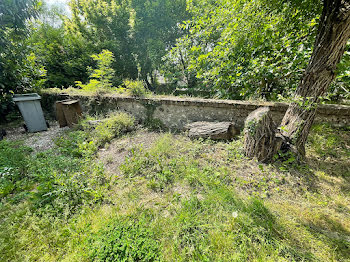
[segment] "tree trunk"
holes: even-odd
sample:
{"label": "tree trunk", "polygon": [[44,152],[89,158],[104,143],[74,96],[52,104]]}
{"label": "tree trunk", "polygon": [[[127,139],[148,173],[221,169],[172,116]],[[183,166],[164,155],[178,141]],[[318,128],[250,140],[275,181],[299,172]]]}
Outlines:
{"label": "tree trunk", "polygon": [[246,156],[251,158],[256,157],[258,161],[264,162],[268,162],[272,159],[276,152],[277,139],[275,134],[276,130],[276,126],[273,121],[271,113],[269,107],[262,107],[254,111],[249,115],[245,121],[244,136],[244,149]]}
{"label": "tree trunk", "polygon": [[145,83],[146,83],[147,87],[150,91],[154,92],[154,88],[148,80],[148,79],[147,75],[144,79]]}
{"label": "tree trunk", "polygon": [[[311,127],[315,117],[316,111],[320,98],[325,94],[335,77],[335,70],[345,50],[345,48],[350,36],[350,0],[324,0],[323,12],[321,17],[313,52],[307,68],[298,87],[293,101],[288,108],[278,129],[273,131],[271,129],[273,125],[268,110],[263,108],[259,112],[259,109],[248,116],[245,128],[245,152],[248,157],[256,157],[261,161],[270,162],[277,151],[281,151],[285,152],[288,150],[296,153],[299,158],[305,157],[305,144]],[[254,122],[254,132],[249,132],[250,125]]]}
{"label": "tree trunk", "polygon": [[320,21],[318,33],[311,58],[308,66],[296,91],[295,99],[288,109],[279,128],[280,132],[286,143],[290,145],[294,151],[303,157],[305,156],[305,144],[311,127],[315,117],[317,106],[319,102],[319,98],[325,94],[335,77],[335,70],[343,54],[348,40],[350,36],[350,0],[324,0],[323,12]]}
{"label": "tree trunk", "polygon": [[235,125],[235,123],[231,122],[195,122],[185,126],[185,130],[188,130],[188,133],[189,137],[194,138],[209,138],[215,140],[231,140],[236,134],[237,136],[239,132]]}

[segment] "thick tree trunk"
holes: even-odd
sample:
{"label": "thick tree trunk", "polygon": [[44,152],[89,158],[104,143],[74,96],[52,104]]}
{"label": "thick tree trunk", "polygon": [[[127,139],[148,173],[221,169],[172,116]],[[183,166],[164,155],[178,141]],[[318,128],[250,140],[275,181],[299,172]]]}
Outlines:
{"label": "thick tree trunk", "polygon": [[[293,103],[290,105],[277,131],[271,131],[272,123],[267,109],[259,109],[251,114],[246,121],[245,132],[245,152],[248,157],[256,157],[261,161],[269,162],[278,150],[286,151],[287,150],[295,152],[301,158],[305,156],[305,144],[311,127],[314,120],[319,99],[325,94],[335,77],[335,70],[345,50],[345,48],[350,36],[350,0],[324,0],[323,12],[321,17],[314,49],[308,66],[296,91]],[[254,127],[254,133],[249,132],[251,122],[257,123]]]}
{"label": "thick tree trunk", "polygon": [[185,130],[188,130],[188,133],[189,137],[194,138],[209,138],[215,140],[229,140],[233,139],[234,136],[238,135],[239,132],[235,125],[235,123],[231,122],[195,122],[185,126]]}
{"label": "thick tree trunk", "polygon": [[285,115],[279,128],[281,134],[296,152],[302,156],[305,156],[305,143],[315,116],[317,106],[319,102],[319,98],[325,94],[335,77],[335,70],[344,52],[348,40],[350,36],[350,0],[324,0],[324,5],[314,49],[308,66],[296,91],[295,100],[289,107]]}
{"label": "thick tree trunk", "polygon": [[276,129],[276,125],[274,124],[270,110],[268,107],[262,107],[254,111],[249,115],[245,121],[244,136],[244,149],[246,156],[251,158],[256,157],[258,161],[264,162],[268,162],[272,159],[276,152],[277,139],[275,135]]}

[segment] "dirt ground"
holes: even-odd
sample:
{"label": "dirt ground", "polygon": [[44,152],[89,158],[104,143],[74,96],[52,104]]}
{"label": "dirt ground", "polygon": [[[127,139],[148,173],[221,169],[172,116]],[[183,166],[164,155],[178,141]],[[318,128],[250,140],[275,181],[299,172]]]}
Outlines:
{"label": "dirt ground", "polygon": [[13,141],[16,140],[20,140],[24,142],[24,144],[32,148],[36,152],[41,152],[50,149],[54,146],[54,140],[59,136],[66,130],[69,129],[68,127],[60,128],[56,121],[52,121],[48,124],[50,124],[50,128],[46,131],[39,132],[35,133],[30,133],[26,132],[22,126],[10,127],[6,128],[7,135],[6,139]]}
{"label": "dirt ground", "polygon": [[144,129],[140,129],[127,135],[125,137],[113,140],[111,144],[100,150],[98,154],[98,158],[104,165],[105,169],[109,174],[113,174],[118,175],[119,173],[119,166],[124,162],[125,158],[133,147],[142,145],[143,148],[146,149],[150,147],[156,140],[156,139],[160,137],[161,133],[151,132]]}

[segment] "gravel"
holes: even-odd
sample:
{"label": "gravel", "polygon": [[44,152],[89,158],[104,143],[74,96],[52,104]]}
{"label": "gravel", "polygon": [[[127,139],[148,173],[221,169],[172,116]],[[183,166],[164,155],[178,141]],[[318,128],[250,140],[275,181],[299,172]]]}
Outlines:
{"label": "gravel", "polygon": [[6,130],[7,134],[6,139],[12,141],[19,140],[24,141],[24,144],[32,148],[35,153],[44,151],[50,149],[54,146],[54,139],[61,135],[65,130],[69,129],[68,127],[60,128],[57,122],[50,122],[50,128],[46,131],[39,132],[35,133],[31,133],[25,132],[24,128],[22,127],[7,128]]}

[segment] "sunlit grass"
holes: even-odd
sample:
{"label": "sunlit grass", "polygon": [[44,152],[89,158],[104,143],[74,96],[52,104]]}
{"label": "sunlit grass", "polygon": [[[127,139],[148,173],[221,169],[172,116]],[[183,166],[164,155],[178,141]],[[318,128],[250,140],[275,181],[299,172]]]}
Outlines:
{"label": "sunlit grass", "polygon": [[[32,210],[29,201],[14,203],[7,200],[2,201],[1,218],[5,230],[1,234],[3,260],[74,261],[98,261],[111,257],[123,256],[130,259],[138,256],[137,249],[132,248],[125,252],[121,250],[129,245],[139,245],[140,254],[150,254],[148,259],[143,255],[144,261],[344,261],[350,260],[350,212],[349,177],[346,172],[350,169],[346,156],[349,152],[349,134],[347,130],[316,126],[311,135],[307,150],[308,156],[307,163],[302,165],[280,162],[270,165],[260,164],[243,156],[240,139],[229,143],[187,139],[181,135],[163,134],[149,148],[139,144],[132,146],[118,174],[110,178],[103,200],[95,203],[87,202],[74,215],[62,217]],[[322,164],[324,160],[332,162],[332,168]],[[328,151],[329,147],[335,148],[336,153]]]}

